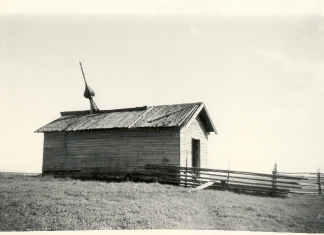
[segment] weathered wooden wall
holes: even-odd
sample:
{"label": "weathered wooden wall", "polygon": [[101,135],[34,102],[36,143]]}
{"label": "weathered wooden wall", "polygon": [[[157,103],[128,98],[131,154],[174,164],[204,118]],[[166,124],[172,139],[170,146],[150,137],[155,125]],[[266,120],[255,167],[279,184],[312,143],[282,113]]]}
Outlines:
{"label": "weathered wooden wall", "polygon": [[191,124],[185,128],[182,129],[180,135],[181,135],[180,142],[180,149],[181,153],[180,160],[180,166],[185,167],[186,165],[186,158],[187,160],[187,166],[190,167],[192,166],[192,139],[196,139],[200,140],[200,167],[204,167],[204,168],[208,167],[208,137],[207,132],[201,120],[198,115],[195,120],[193,120]]}
{"label": "weathered wooden wall", "polygon": [[43,171],[43,173],[48,173],[64,171],[79,176],[89,177],[87,176],[110,174],[122,177],[129,173],[142,169],[147,164],[160,164],[175,165],[179,166],[180,162],[180,133],[179,128],[140,128],[129,130],[130,129],[75,132],[64,132],[44,133]]}

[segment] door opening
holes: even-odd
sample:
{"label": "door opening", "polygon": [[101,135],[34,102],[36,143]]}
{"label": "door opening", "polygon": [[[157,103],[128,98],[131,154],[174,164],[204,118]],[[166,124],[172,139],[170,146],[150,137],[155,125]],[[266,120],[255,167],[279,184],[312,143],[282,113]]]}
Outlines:
{"label": "door opening", "polygon": [[[192,167],[196,167],[199,168],[200,166],[200,140],[194,139],[192,139]],[[194,170],[194,172],[198,177],[199,175],[199,174],[198,170]]]}

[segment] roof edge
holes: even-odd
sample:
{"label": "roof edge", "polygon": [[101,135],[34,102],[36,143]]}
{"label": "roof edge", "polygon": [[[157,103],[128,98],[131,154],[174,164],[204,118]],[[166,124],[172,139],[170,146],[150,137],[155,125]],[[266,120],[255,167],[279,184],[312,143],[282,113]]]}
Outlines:
{"label": "roof edge", "polygon": [[206,117],[206,121],[208,121],[210,126],[210,128],[209,129],[207,125],[206,127],[206,123],[205,125],[207,132],[215,132],[213,133],[218,134],[216,129],[210,117],[206,107],[204,103],[202,101],[199,106],[189,119],[184,124],[183,122],[182,128],[186,128],[186,127],[190,126],[190,125],[197,116],[198,116],[203,110]]}
{"label": "roof edge", "polygon": [[189,127],[192,122],[200,112],[202,109],[204,105],[203,102],[200,102],[200,103],[196,109],[191,115],[182,125],[182,127],[186,128],[188,125]]}
{"label": "roof edge", "polygon": [[214,133],[217,134],[218,134],[218,133],[215,127],[209,114],[207,110],[207,108],[204,104],[204,110],[206,113],[206,117],[207,115],[208,121],[209,121]]}

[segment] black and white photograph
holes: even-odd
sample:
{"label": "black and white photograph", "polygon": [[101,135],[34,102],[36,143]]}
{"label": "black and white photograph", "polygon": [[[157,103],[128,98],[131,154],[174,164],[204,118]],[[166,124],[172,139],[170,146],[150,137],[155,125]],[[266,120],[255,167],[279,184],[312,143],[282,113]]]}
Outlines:
{"label": "black and white photograph", "polygon": [[144,233],[186,232],[190,234],[241,233],[324,233],[324,2],[319,0],[226,1],[174,0],[125,0],[117,1],[92,0],[47,0],[0,0],[0,141],[0,233],[17,232],[95,232],[105,234],[118,231]]}

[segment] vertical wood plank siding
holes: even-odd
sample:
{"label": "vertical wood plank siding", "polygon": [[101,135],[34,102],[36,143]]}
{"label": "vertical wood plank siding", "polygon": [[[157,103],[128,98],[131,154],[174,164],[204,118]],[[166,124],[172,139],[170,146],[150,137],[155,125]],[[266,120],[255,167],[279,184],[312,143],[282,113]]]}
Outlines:
{"label": "vertical wood plank siding", "polygon": [[181,135],[180,142],[180,166],[184,167],[185,165],[186,167],[186,158],[187,160],[188,167],[192,167],[192,139],[196,139],[200,140],[200,167],[205,168],[209,167],[208,166],[208,137],[207,132],[201,120],[198,115],[194,121],[187,127],[182,129],[181,132],[180,137]]}
{"label": "vertical wood plank siding", "polygon": [[44,133],[43,171],[43,173],[55,171],[81,171],[81,173],[92,173],[95,171],[106,173],[110,173],[122,176],[131,173],[148,164],[163,164],[180,166],[180,133],[179,128],[141,128],[132,130],[126,129],[114,130],[71,132],[52,132]]}

